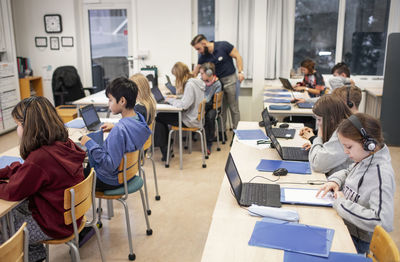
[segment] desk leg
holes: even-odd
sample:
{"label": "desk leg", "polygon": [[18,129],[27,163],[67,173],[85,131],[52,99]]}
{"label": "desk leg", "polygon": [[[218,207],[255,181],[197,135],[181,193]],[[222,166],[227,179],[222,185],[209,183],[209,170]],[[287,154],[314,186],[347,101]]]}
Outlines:
{"label": "desk leg", "polygon": [[183,167],[182,160],[183,162],[182,155],[182,150],[183,152],[182,143],[182,111],[180,111],[178,112],[179,122],[179,151],[180,163],[180,167],[181,171]]}
{"label": "desk leg", "polygon": [[1,217],[1,221],[0,221],[2,228],[2,234],[4,242],[8,240],[9,238],[7,225],[7,221],[6,216],[2,216],[4,217]]}

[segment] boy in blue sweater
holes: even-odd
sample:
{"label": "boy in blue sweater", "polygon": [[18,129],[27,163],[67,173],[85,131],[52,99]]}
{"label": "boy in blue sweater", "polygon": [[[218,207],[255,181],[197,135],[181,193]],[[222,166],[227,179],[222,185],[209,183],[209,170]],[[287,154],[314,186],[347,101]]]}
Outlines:
{"label": "boy in blue sweater", "polygon": [[106,95],[109,99],[109,108],[113,114],[122,114],[122,119],[115,125],[106,122],[102,127],[104,132],[110,132],[107,138],[104,142],[103,146],[101,146],[87,136],[83,136],[81,140],[81,144],[86,146],[91,166],[94,166],[97,175],[96,188],[97,191],[103,191],[117,188],[121,186],[118,181],[118,168],[125,152],[132,152],[141,149],[151,133],[151,132],[143,116],[135,113],[134,108],[136,101],[138,89],[134,82],[124,77],[120,77],[113,80],[110,85],[106,88]]}

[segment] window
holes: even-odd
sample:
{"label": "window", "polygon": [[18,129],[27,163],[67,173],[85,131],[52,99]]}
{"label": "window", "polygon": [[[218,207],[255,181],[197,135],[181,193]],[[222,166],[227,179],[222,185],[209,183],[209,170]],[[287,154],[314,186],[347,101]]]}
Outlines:
{"label": "window", "polygon": [[202,34],[206,36],[207,40],[212,41],[216,40],[215,39],[215,0],[198,0],[198,34]]}
{"label": "window", "polygon": [[346,0],[346,7],[343,46],[343,61],[350,66],[352,74],[367,75],[383,75],[386,42],[389,12],[390,4],[390,0]]}
{"label": "window", "polygon": [[296,0],[295,19],[294,53],[293,62],[293,67],[298,68],[303,60],[308,58],[314,60],[316,63],[316,69],[321,73],[329,74],[335,63],[336,43],[338,18],[339,0]]}

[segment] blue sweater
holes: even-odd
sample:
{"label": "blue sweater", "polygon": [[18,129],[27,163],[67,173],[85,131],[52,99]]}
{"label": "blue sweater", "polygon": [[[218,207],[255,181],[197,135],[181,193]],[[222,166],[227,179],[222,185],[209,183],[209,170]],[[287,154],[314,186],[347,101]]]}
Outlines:
{"label": "blue sweater", "polygon": [[89,159],[91,164],[95,169],[97,178],[107,184],[115,186],[119,185],[118,180],[118,168],[125,152],[132,152],[141,149],[144,144],[152,132],[147,125],[145,120],[142,115],[138,114],[134,117],[122,118],[111,130],[107,138],[104,142],[103,146],[99,146],[95,141],[90,140],[84,145],[87,147]]}

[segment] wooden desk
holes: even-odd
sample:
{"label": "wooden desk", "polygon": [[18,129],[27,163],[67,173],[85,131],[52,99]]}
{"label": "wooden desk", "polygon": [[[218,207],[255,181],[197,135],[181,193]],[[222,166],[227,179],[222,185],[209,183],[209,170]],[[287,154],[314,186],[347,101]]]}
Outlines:
{"label": "wooden desk", "polygon": [[[182,130],[182,109],[166,104],[158,104],[157,103],[156,108],[157,113],[163,112],[174,113],[178,113],[179,129],[179,151],[180,165],[180,169],[184,168],[183,167],[183,159]],[[72,103],[78,106],[78,117],[79,115],[79,107],[90,104],[92,104],[95,106],[107,106],[108,104],[108,99],[105,94],[105,91],[101,91],[99,92],[94,94],[75,101]]]}
{"label": "wooden desk", "polygon": [[366,94],[366,100],[365,113],[369,114],[377,118],[380,118],[381,108],[382,99],[383,89],[382,87],[367,87],[365,88]]}
{"label": "wooden desk", "polygon": [[[249,246],[248,243],[256,222],[262,218],[250,216],[247,211],[239,207],[236,200],[231,193],[229,182],[226,177],[223,180],[213,215],[212,221],[206,243],[203,252],[202,261],[206,262],[215,261],[283,261],[283,256],[284,252],[281,250]],[[349,233],[342,219],[333,208],[295,205],[284,205],[281,207],[295,210],[299,213],[300,219],[299,223],[330,228],[335,230],[331,251],[356,253],[354,246]],[[270,179],[276,179],[271,172],[257,172],[256,167],[261,159],[280,159],[275,149],[258,150],[239,142],[235,139],[231,151],[233,157],[243,182],[247,182],[256,175],[264,176]],[[304,182],[308,180],[326,180],[325,175],[320,173],[314,173],[311,175],[302,175],[290,174],[280,178],[280,182]],[[297,129],[295,140],[289,140],[284,139],[279,141],[284,145],[301,146],[304,140],[298,137],[298,131]],[[259,127],[256,122],[239,122],[238,129],[255,129]],[[295,187],[318,188],[321,186],[303,185],[295,185],[285,184],[281,187]],[[253,182],[266,183],[266,180],[257,178]]]}

